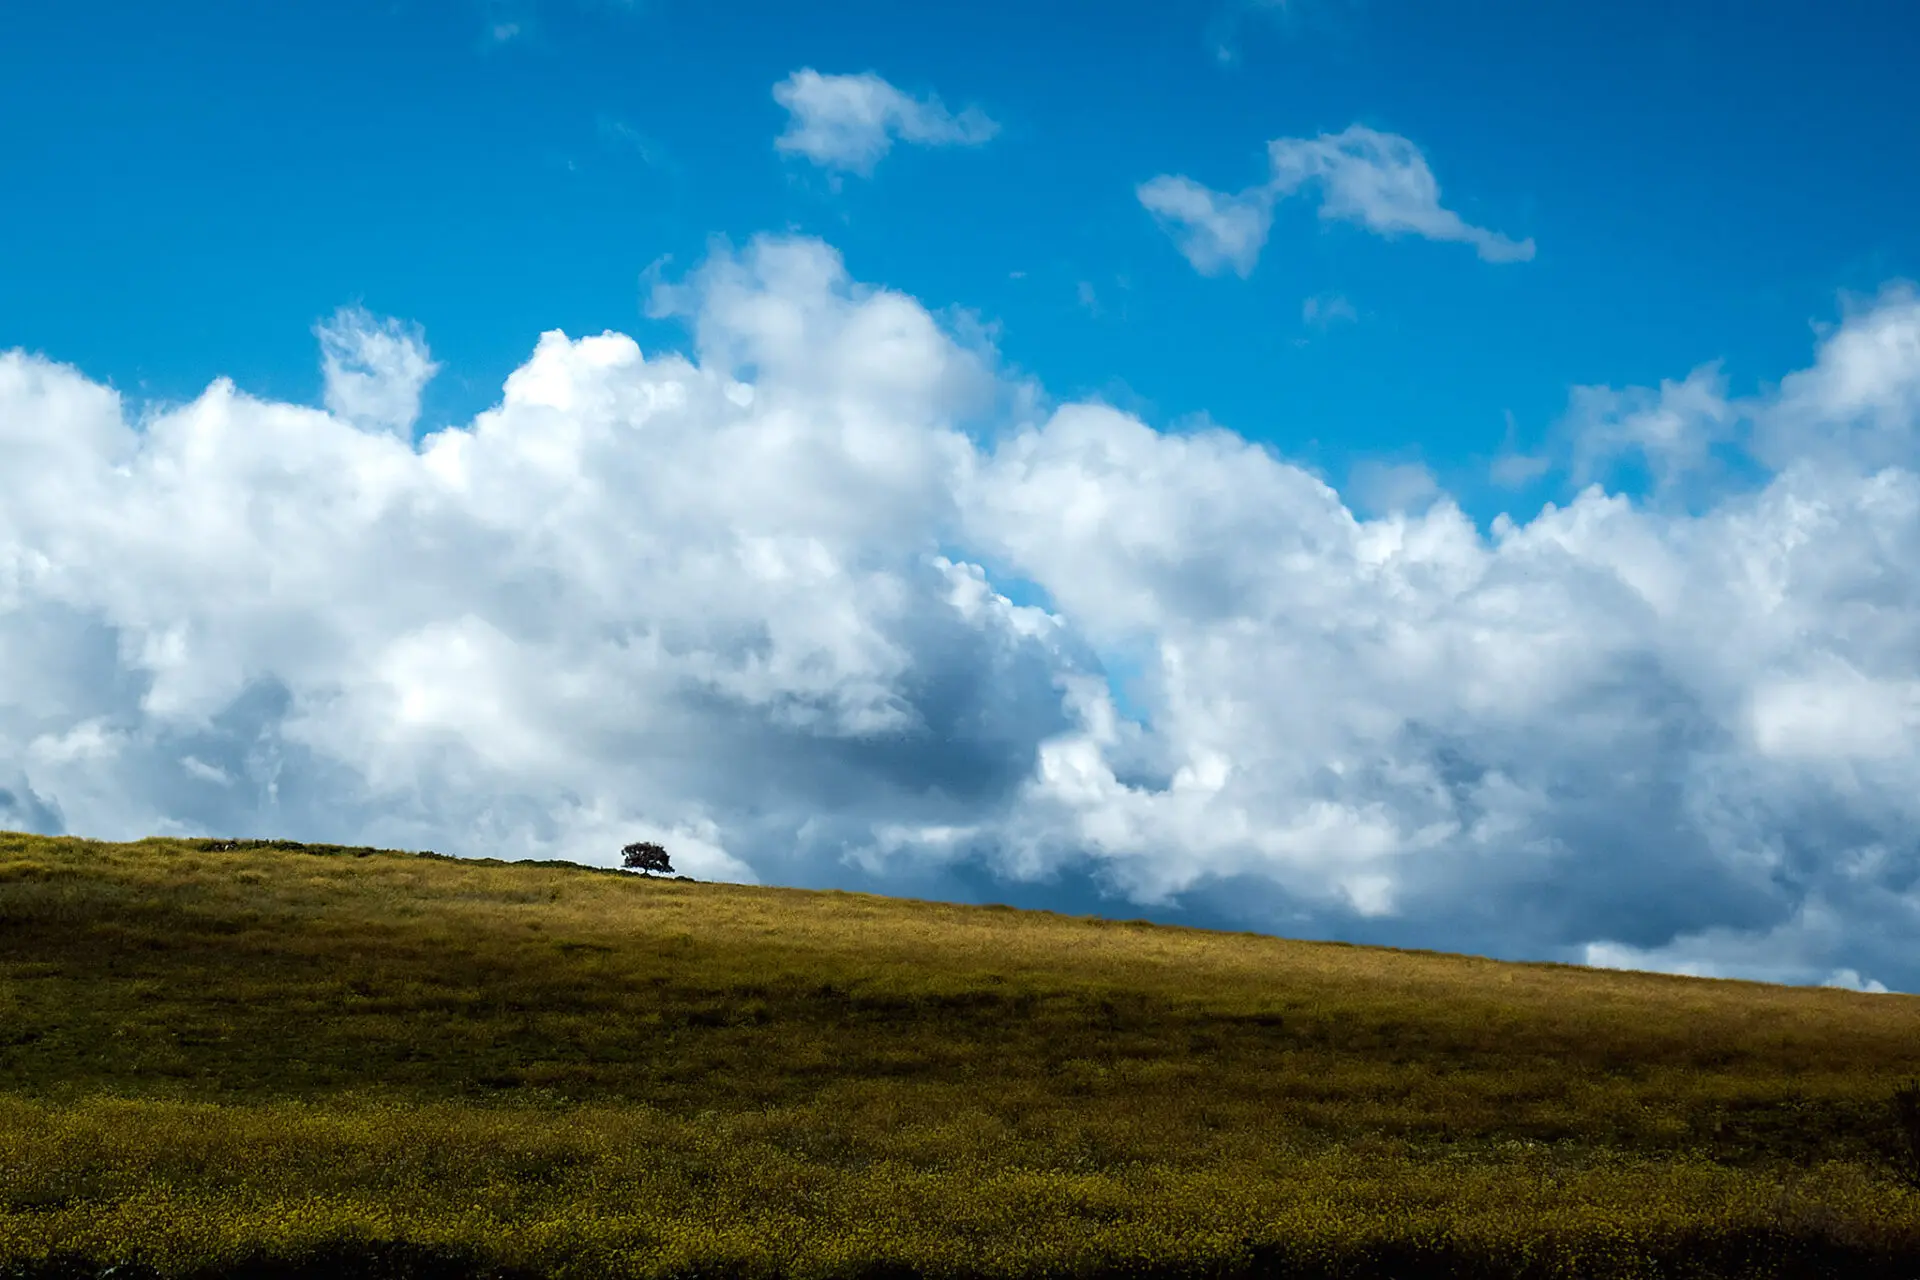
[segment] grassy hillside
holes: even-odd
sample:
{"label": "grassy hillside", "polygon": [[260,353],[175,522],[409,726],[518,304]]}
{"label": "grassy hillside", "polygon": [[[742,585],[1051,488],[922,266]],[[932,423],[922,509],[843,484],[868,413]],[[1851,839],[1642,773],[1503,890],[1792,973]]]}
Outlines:
{"label": "grassy hillside", "polygon": [[465,861],[369,850],[154,840],[124,845],[0,834],[0,1275],[84,1274],[113,1263],[164,1275],[520,1274],[565,1276],[1112,1275],[1920,1275],[1920,1196],[1901,1181],[1904,1144],[1889,1099],[1920,1067],[1920,999],[1519,964],[863,896],[653,880],[574,867]]}

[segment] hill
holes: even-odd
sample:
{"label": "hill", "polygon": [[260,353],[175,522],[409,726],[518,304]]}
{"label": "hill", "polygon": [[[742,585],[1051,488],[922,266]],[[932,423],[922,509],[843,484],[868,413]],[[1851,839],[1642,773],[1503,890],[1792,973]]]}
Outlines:
{"label": "hill", "polygon": [[848,894],[694,883],[573,867],[264,842],[149,840],[124,845],[0,833],[0,1276],[440,1275],[611,1276],[1217,1275],[1348,1276],[1920,1275],[1920,1196],[1905,1181],[1920,1143],[1895,1120],[1894,1091],[1920,1070],[1920,999],[1524,964]]}

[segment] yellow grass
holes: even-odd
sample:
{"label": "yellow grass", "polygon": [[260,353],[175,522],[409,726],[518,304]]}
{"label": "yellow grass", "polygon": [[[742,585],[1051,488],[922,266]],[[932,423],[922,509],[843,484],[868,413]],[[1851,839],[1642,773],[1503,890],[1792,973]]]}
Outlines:
{"label": "yellow grass", "polygon": [[51,1274],[61,1259],[141,1265],[168,1277],[307,1264],[315,1275],[509,1269],[554,1276],[1079,1275],[1920,1275],[1920,1196],[1903,1185],[1891,1092],[1920,1069],[1920,1000],[1533,965],[841,894],[662,881],[561,866],[487,863],[378,852],[153,840],[123,846],[0,834],[0,1274]]}

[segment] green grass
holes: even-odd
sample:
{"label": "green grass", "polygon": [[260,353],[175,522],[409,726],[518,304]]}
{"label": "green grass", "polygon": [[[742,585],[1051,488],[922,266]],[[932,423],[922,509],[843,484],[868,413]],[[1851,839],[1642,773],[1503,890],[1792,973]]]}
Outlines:
{"label": "green grass", "polygon": [[368,850],[156,840],[123,845],[0,834],[0,1275],[83,1275],[116,1263],[168,1277],[265,1275],[790,1276],[1920,1276],[1920,1194],[1903,1183],[1894,1091],[1920,1072],[1920,999],[1531,965],[854,895],[653,880],[575,867],[467,861]]}

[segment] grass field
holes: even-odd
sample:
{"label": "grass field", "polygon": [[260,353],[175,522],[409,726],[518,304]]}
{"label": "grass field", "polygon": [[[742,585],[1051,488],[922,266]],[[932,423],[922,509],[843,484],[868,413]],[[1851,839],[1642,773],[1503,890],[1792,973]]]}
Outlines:
{"label": "grass field", "polygon": [[853,895],[655,880],[567,866],[478,862],[369,850],[157,840],[122,845],[0,834],[0,1276],[449,1276],[1499,1276],[1920,1276],[1920,1197],[1891,1098],[1920,1068],[1920,999],[1531,965]]}

